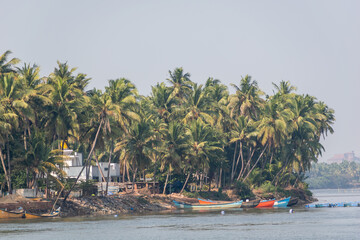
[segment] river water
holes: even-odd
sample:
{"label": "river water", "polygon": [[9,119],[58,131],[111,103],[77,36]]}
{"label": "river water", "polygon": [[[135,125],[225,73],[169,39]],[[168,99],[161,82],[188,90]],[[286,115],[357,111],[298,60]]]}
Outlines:
{"label": "river water", "polygon": [[[227,210],[222,215],[220,210],[200,212],[188,212],[177,211],[144,215],[113,216],[85,218],[64,218],[45,220],[28,220],[24,219],[13,221],[0,221],[0,239],[53,240],[64,240],[73,239],[80,240],[135,239],[252,239],[343,239],[360,239],[360,207],[306,209],[302,207],[296,207],[291,215],[288,209],[241,209]],[[323,202],[360,201],[360,189],[352,189],[348,190],[313,190],[314,196]]]}

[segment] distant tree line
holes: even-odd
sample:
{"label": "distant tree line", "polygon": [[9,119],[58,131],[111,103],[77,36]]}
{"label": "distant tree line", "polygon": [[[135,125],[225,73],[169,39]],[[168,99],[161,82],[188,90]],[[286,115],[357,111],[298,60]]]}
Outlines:
{"label": "distant tree line", "polygon": [[307,173],[307,177],[306,181],[309,185],[310,188],[317,189],[323,189],[346,188],[360,188],[360,163],[344,161],[341,163],[334,163],[330,164],[324,163],[317,163],[312,165],[311,171]]}
{"label": "distant tree line", "polygon": [[134,182],[148,177],[160,182],[164,193],[169,192],[169,183],[181,192],[188,188],[189,183],[195,184],[198,189],[217,187],[229,187],[236,183],[241,183],[252,189],[265,184],[281,187],[301,187],[306,173],[324,149],[319,139],[333,132],[332,126],[335,120],[333,110],[313,96],[294,93],[296,89],[287,80],[274,85],[273,95],[266,95],[250,76],[241,77],[236,84],[230,84],[236,93],[230,94],[228,88],[217,79],[209,78],[202,85],[192,81],[190,74],[179,68],[169,71],[169,78],[151,87],[150,96],[140,96],[133,82],[124,78],[110,80],[104,90],[96,89],[87,89],[90,79],[86,74],[78,73],[66,63],[58,62],[53,72],[48,76],[40,76],[40,68],[36,65],[26,64],[18,66],[19,60],[15,58],[9,59],[10,51],[6,51],[0,58],[0,180],[2,189],[9,191],[14,187],[25,187],[32,188],[56,182],[55,187],[66,182],[63,170],[64,157],[62,151],[65,143],[72,149],[83,154],[87,178],[89,179],[88,166],[97,165],[100,161],[120,163],[123,182]]}

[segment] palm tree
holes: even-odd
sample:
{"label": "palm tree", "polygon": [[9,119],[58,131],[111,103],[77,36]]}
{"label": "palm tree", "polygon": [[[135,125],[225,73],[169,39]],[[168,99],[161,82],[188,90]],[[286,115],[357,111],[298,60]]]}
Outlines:
{"label": "palm tree", "polygon": [[240,80],[240,86],[238,86],[231,84],[236,90],[235,94],[230,96],[230,100],[229,107],[231,110],[231,117],[242,115],[243,116],[248,116],[252,119],[258,120],[259,111],[264,101],[259,97],[264,94],[259,88],[256,80],[252,81],[251,76],[246,75],[245,77]]}
{"label": "palm tree", "polygon": [[8,50],[0,56],[0,76],[4,75],[11,72],[15,72],[13,65],[15,65],[20,62],[20,60],[16,58],[13,58],[9,61],[7,61],[8,56],[12,53],[12,52]]}
{"label": "palm tree", "polygon": [[165,123],[169,123],[171,121],[172,109],[175,104],[176,106],[176,98],[172,97],[172,89],[168,87],[166,87],[164,83],[160,83],[162,84],[158,84],[152,88],[151,97],[150,95],[149,99],[153,105],[153,107],[157,112],[157,113],[161,119],[164,119]]}
{"label": "palm tree", "polygon": [[191,89],[191,85],[190,74],[188,73],[184,73],[183,68],[175,68],[173,72],[169,71],[170,76],[171,77],[166,80],[172,85],[173,92],[172,90],[171,98],[176,97],[180,100],[180,104],[181,104],[186,101],[185,100],[186,96],[187,97],[189,92]]}
{"label": "palm tree", "polygon": [[[14,125],[15,128],[17,124],[17,115],[10,112],[6,112],[4,106],[0,105],[0,158],[3,170],[5,174],[5,179],[7,183],[8,187],[8,191],[11,192],[11,176],[6,167],[5,162],[5,158],[2,151],[3,151],[3,147],[6,143],[7,141],[7,137],[11,132],[11,131]],[[8,158],[8,166],[10,166],[10,161]]]}
{"label": "palm tree", "polygon": [[53,137],[52,141],[59,140],[64,143],[68,140],[69,136],[75,136],[78,129],[79,131],[78,114],[85,103],[85,97],[83,91],[79,88],[74,80],[75,78],[72,74],[75,69],[68,70],[67,64],[62,64],[58,61],[58,68],[55,68],[54,72],[47,81],[49,88],[49,99],[51,100],[51,104],[46,106],[47,116],[44,120],[45,124],[44,124],[48,131],[49,135]]}
{"label": "palm tree", "polygon": [[[235,147],[231,175],[231,181],[233,180],[237,171],[237,167],[240,159],[241,159],[241,167],[238,176],[237,181],[241,178],[245,172],[245,167],[244,150],[245,146],[248,150],[247,155],[248,155],[248,159],[245,166],[249,166],[252,156],[254,155],[256,142],[254,138],[256,134],[255,127],[255,123],[249,117],[239,116],[237,120],[234,124],[231,133],[232,137],[229,143],[236,143]],[[235,160],[236,152],[237,154],[237,159],[235,165]],[[237,145],[239,149],[237,153]]]}
{"label": "palm tree", "polygon": [[109,86],[105,87],[106,93],[109,97],[109,101],[111,101],[114,105],[114,112],[116,116],[116,120],[120,125],[121,128],[126,132],[127,132],[131,121],[140,121],[139,115],[135,112],[136,106],[136,100],[138,93],[134,85],[128,80],[124,78],[120,78],[122,79],[109,80]]}
{"label": "palm tree", "polygon": [[202,88],[202,84],[198,86],[195,82],[195,84],[193,84],[193,88],[190,94],[186,104],[179,110],[181,111],[185,111],[184,123],[186,124],[192,121],[195,121],[199,119],[201,121],[212,125],[214,124],[214,120],[210,114],[209,107],[208,108],[210,100],[206,98],[206,96],[205,92]]}
{"label": "palm tree", "polygon": [[129,162],[132,167],[133,176],[132,180],[133,184],[133,191],[137,172],[139,171],[143,171],[148,167],[151,162],[151,154],[154,150],[153,148],[155,139],[153,138],[153,134],[149,120],[150,119],[143,119],[139,122],[134,122],[124,140],[116,144],[115,152],[125,148],[126,158]]}
{"label": "palm tree", "polygon": [[218,153],[223,151],[221,143],[214,138],[215,134],[210,126],[203,123],[199,120],[193,121],[187,130],[187,134],[189,135],[189,140],[188,142],[189,146],[189,150],[186,162],[184,166],[184,170],[187,171],[187,177],[182,189],[179,193],[182,193],[186,186],[188,181],[191,174],[194,169],[204,170],[206,171],[209,167],[211,157],[215,157]]}
{"label": "palm tree", "polygon": [[159,150],[162,154],[161,162],[161,166],[160,170],[162,171],[167,167],[167,174],[164,186],[163,194],[165,194],[169,176],[175,167],[178,168],[182,165],[183,160],[186,158],[186,154],[188,153],[189,147],[188,143],[189,137],[186,133],[186,129],[182,123],[175,121],[168,123],[167,131],[164,132],[163,139],[163,148]]}
{"label": "palm tree", "polygon": [[262,158],[265,151],[268,150],[271,154],[269,162],[271,164],[275,150],[278,148],[287,136],[289,128],[288,122],[292,115],[291,111],[287,109],[282,109],[279,105],[276,100],[270,99],[265,106],[263,112],[262,119],[257,122],[257,131],[256,135],[262,146],[262,150],[254,164],[247,174],[242,181],[244,181],[248,178],[253,170],[257,165],[260,159]]}
{"label": "palm tree", "polygon": [[37,180],[41,177],[47,177],[47,179],[51,177],[58,177],[62,178],[67,174],[62,170],[66,156],[62,155],[62,151],[58,149],[52,149],[51,144],[47,143],[45,139],[45,134],[39,131],[34,133],[30,140],[29,144],[29,148],[25,155],[24,161],[22,165],[25,165],[33,179],[27,184],[29,188],[33,187],[37,188]]}

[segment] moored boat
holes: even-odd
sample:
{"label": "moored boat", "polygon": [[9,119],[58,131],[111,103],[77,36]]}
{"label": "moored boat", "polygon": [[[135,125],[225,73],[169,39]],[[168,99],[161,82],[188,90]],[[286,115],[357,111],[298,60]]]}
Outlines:
{"label": "moored boat", "polygon": [[25,213],[25,218],[30,219],[47,218],[51,217],[55,217],[59,216],[60,212],[60,206],[59,208],[52,212],[47,214],[35,214]]}
{"label": "moored boat", "polygon": [[0,219],[18,218],[24,218],[25,216],[25,215],[24,211],[20,210],[22,211],[12,211],[0,210]]}
{"label": "moored boat", "polygon": [[223,204],[232,203],[232,201],[214,201],[209,199],[205,200],[205,199],[198,198],[199,204]]}
{"label": "moored boat", "polygon": [[287,197],[289,198],[285,198],[280,200],[275,201],[273,207],[279,208],[283,208],[288,206],[289,200],[290,202],[291,197]]}
{"label": "moored boat", "polygon": [[275,202],[275,200],[262,200],[264,201],[260,201],[260,203],[254,208],[272,208]]}
{"label": "moored boat", "polygon": [[250,201],[246,202],[246,201],[242,203],[241,207],[244,208],[254,208],[259,205],[260,201],[261,200],[254,200]]}
{"label": "moored boat", "polygon": [[180,209],[191,209],[195,210],[208,209],[217,209],[236,208],[240,208],[243,202],[242,200],[237,202],[226,203],[222,203],[204,204],[190,204],[179,202],[174,200],[173,202],[176,207]]}

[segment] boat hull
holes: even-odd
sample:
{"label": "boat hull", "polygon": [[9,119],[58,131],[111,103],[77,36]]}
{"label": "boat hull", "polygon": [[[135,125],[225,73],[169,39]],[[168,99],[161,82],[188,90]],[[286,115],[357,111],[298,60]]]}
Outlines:
{"label": "boat hull", "polygon": [[191,209],[195,210],[208,209],[219,209],[236,208],[240,208],[242,204],[243,201],[241,199],[241,201],[229,203],[217,204],[202,204],[196,205],[184,203],[176,201],[173,201],[174,205],[179,209]]}
{"label": "boat hull", "polygon": [[261,201],[255,208],[272,208],[275,202],[275,200],[269,200],[265,201]]}
{"label": "boat hull", "polygon": [[23,218],[25,217],[24,213],[16,213],[3,210],[0,210],[0,219],[4,219],[17,218]]}
{"label": "boat hull", "polygon": [[276,201],[275,202],[273,206],[273,207],[278,208],[283,208],[287,207],[289,202],[291,198],[292,197],[289,197],[284,199]]}
{"label": "boat hull", "polygon": [[240,207],[245,208],[254,208],[259,205],[260,201],[261,200],[254,200],[256,201],[243,202],[242,206]]}

